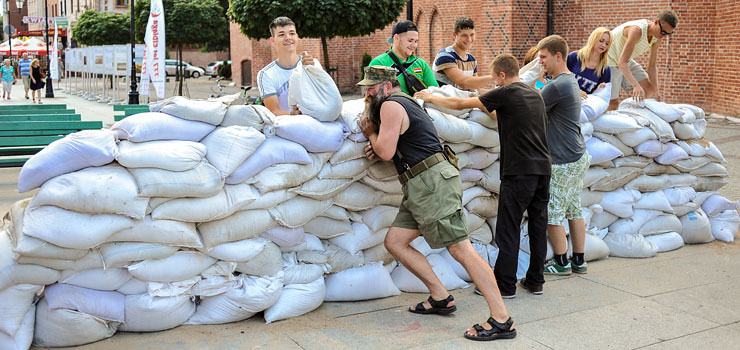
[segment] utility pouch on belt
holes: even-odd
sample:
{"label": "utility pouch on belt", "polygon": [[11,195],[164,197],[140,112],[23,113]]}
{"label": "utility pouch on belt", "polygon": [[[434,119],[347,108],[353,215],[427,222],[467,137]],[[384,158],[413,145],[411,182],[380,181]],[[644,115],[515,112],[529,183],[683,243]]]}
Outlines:
{"label": "utility pouch on belt", "polygon": [[443,148],[443,152],[445,157],[448,161],[450,163],[459,171],[460,170],[458,164],[458,159],[455,152],[448,146],[450,145],[444,145]]}

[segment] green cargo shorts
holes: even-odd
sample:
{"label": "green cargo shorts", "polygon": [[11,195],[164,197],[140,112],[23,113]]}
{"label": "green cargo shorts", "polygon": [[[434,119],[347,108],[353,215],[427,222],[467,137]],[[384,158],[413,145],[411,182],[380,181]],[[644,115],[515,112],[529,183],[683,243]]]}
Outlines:
{"label": "green cargo shorts", "polygon": [[462,187],[459,171],[446,160],[435,165],[411,179],[402,186],[404,197],[396,217],[392,225],[394,227],[419,230],[431,248],[442,248],[469,238],[465,217],[462,208]]}

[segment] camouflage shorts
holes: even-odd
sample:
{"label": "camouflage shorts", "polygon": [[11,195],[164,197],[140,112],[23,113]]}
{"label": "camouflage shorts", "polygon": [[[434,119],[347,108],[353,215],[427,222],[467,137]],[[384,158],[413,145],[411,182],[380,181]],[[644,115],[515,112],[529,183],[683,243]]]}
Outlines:
{"label": "camouflage shorts", "polygon": [[563,164],[553,164],[550,185],[550,198],[548,204],[548,219],[547,224],[562,226],[565,219],[572,220],[582,219],[581,195],[583,188],[583,179],[590,164],[590,156],[586,151],[581,158],[574,162]]}

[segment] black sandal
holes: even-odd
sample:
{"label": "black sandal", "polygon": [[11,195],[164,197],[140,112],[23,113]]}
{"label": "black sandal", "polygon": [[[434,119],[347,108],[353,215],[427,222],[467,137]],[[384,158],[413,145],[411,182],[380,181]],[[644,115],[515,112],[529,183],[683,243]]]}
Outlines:
{"label": "black sandal", "polygon": [[453,312],[457,309],[455,305],[448,307],[446,306],[452,301],[454,301],[454,297],[450,294],[446,299],[442,300],[435,300],[430,296],[427,300],[432,307],[428,309],[424,307],[423,302],[418,303],[414,309],[409,308],[409,312],[420,314],[434,314],[445,315],[449,314]]}
{"label": "black sandal", "polygon": [[467,330],[464,334],[465,338],[477,341],[489,341],[499,339],[511,339],[516,337],[517,332],[513,327],[514,323],[510,316],[505,323],[500,323],[496,321],[491,317],[487,321],[492,327],[489,331],[478,324],[473,325],[473,328],[477,331],[477,335],[474,336],[467,333]]}

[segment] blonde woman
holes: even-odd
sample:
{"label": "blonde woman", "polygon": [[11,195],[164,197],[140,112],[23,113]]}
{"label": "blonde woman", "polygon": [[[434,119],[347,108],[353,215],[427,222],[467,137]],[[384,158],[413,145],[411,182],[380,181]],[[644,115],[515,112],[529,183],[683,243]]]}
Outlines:
{"label": "blonde woman", "polygon": [[611,46],[612,39],[610,30],[604,27],[599,27],[593,31],[590,35],[586,46],[577,51],[571,52],[567,57],[567,66],[570,71],[575,74],[583,98],[597,90],[605,86],[605,84],[611,81],[611,73],[608,64],[608,52]]}
{"label": "blonde woman", "polygon": [[3,66],[0,67],[1,81],[2,79],[3,94],[2,98],[9,100],[11,99],[11,92],[13,83],[15,79],[14,74],[14,67],[12,67],[10,59],[5,59],[3,62]]}
{"label": "blonde woman", "polygon": [[45,82],[42,77],[41,67],[38,59],[34,59],[31,63],[31,84],[30,89],[32,90],[31,95],[32,95],[33,103],[36,103],[37,98],[39,104],[42,104],[41,97],[41,89],[45,86]]}

